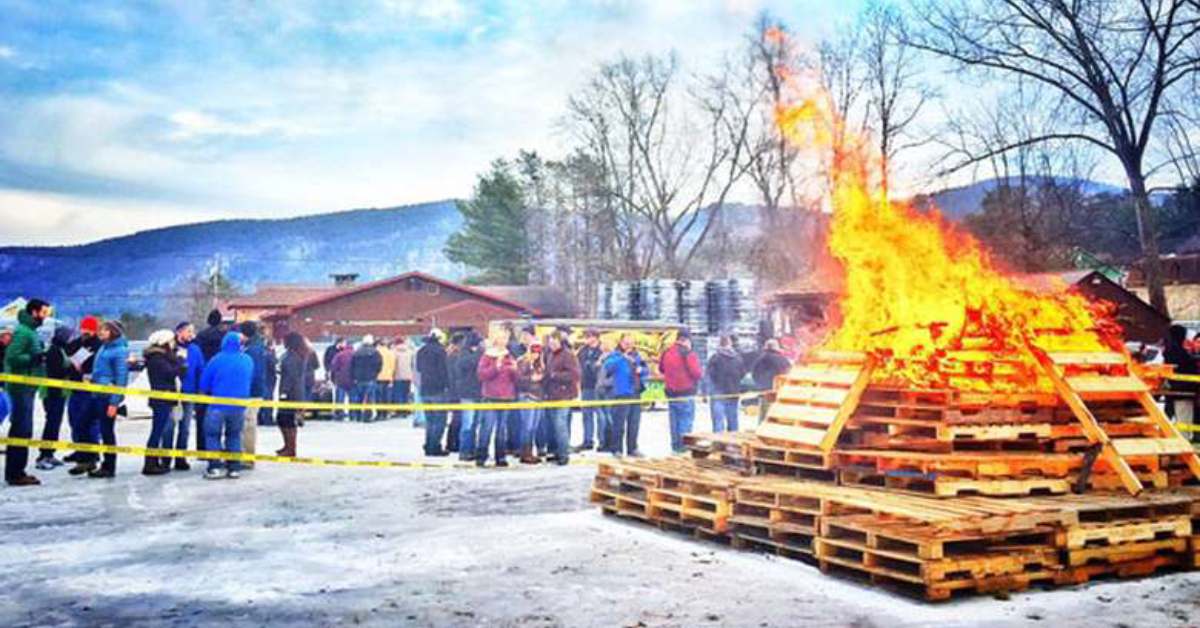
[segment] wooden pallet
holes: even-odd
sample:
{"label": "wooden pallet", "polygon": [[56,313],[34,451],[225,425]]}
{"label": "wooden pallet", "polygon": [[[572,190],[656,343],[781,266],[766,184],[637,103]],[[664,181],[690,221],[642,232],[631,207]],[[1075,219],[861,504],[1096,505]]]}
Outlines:
{"label": "wooden pallet", "polygon": [[1190,516],[1176,516],[1159,519],[1149,519],[1122,521],[1115,523],[1082,523],[1062,529],[1058,533],[1058,546],[1072,550],[1105,546],[1110,547],[1133,543],[1191,537],[1193,530]]}
{"label": "wooden pallet", "polygon": [[828,453],[836,444],[847,422],[857,407],[859,398],[870,382],[873,367],[869,358],[862,354],[844,353],[819,353],[812,360],[797,365],[782,377],[767,415],[755,430],[764,441]]}
{"label": "wooden pallet", "polygon": [[1018,496],[1061,495],[1070,492],[1073,482],[1067,478],[995,478],[977,479],[931,474],[906,475],[893,473],[883,474],[855,469],[842,469],[839,473],[840,483],[847,486],[868,487],[944,498],[970,496],[1009,497]]}
{"label": "wooden pallet", "polygon": [[1178,555],[1157,555],[1118,563],[1098,563],[1064,568],[1055,574],[1055,585],[1072,585],[1083,584],[1095,579],[1108,578],[1137,578],[1149,576],[1161,570],[1176,568],[1188,568],[1186,556]]}

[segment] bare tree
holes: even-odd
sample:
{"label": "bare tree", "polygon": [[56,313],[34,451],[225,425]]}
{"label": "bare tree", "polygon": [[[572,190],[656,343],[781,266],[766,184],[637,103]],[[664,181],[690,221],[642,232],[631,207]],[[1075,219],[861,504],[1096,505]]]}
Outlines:
{"label": "bare tree", "polygon": [[711,76],[689,93],[680,83],[681,73],[674,54],[663,57],[648,56],[638,60],[625,57],[602,66],[585,88],[569,100],[569,118],[590,156],[603,165],[608,187],[617,207],[615,214],[628,237],[623,253],[628,257],[626,266],[634,278],[646,277],[656,270],[669,277],[682,276],[714,226],[731,189],[746,171],[742,154],[746,147],[747,121],[720,85],[724,78]]}
{"label": "bare tree", "polygon": [[866,6],[860,18],[861,45],[858,49],[864,75],[864,88],[867,100],[864,122],[874,139],[878,153],[882,158],[880,169],[880,187],[886,195],[890,192],[892,162],[899,152],[925,144],[929,138],[914,137],[915,124],[922,109],[935,95],[935,91],[922,79],[921,60],[915,51],[902,43],[901,35],[906,29],[905,18],[899,10],[890,4],[874,1]]}
{"label": "bare tree", "polygon": [[[1200,70],[1200,4],[1192,0],[999,0],[984,2],[961,0],[953,3],[924,1],[917,8],[923,27],[905,33],[905,43],[959,64],[964,69],[976,70],[1007,80],[1019,77],[1029,79],[1055,98],[1060,122],[1059,130],[1020,142],[1026,144],[1057,140],[1084,141],[1113,155],[1121,164],[1133,196],[1151,303],[1159,312],[1168,313],[1159,259],[1154,208],[1148,198],[1145,161],[1165,100]],[[1012,144],[994,149],[1003,152],[1018,147]],[[986,153],[972,156],[971,161],[991,157]]]}

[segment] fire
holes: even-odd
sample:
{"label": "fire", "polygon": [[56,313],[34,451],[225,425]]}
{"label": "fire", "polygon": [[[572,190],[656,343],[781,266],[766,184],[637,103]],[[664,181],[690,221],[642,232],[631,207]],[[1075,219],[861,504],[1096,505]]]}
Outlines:
{"label": "fire", "polygon": [[829,161],[829,201],[832,211],[829,251],[841,266],[843,278],[833,330],[824,342],[824,349],[870,352],[877,358],[879,379],[924,387],[950,387],[975,390],[1048,390],[1049,383],[1041,379],[1030,345],[1049,351],[1108,351],[1118,342],[1119,331],[1101,308],[1076,293],[1062,290],[1049,294],[1034,292],[1000,269],[977,239],[945,222],[939,214],[919,212],[908,204],[892,201],[879,186],[881,157],[870,155],[862,138],[844,139],[844,128],[825,94],[794,83],[791,88],[802,95],[777,110],[776,121],[783,135],[798,146],[812,149]]}

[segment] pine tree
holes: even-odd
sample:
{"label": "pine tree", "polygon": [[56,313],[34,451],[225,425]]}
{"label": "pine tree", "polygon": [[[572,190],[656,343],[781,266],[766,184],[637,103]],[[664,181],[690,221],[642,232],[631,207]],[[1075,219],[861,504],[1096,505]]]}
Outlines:
{"label": "pine tree", "polygon": [[492,163],[491,171],[479,176],[471,199],[457,203],[464,220],[463,228],[449,238],[444,251],[449,260],[476,269],[476,273],[467,279],[467,283],[523,285],[528,283],[530,274],[529,241],[526,225],[528,210],[524,203],[521,186],[508,163],[502,159]]}

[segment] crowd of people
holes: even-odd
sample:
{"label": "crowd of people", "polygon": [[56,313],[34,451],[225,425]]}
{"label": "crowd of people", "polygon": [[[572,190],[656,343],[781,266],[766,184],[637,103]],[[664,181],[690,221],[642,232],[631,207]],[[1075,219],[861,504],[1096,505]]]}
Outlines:
{"label": "crowd of people", "polygon": [[[362,407],[373,404],[429,404],[413,415],[414,426],[424,428],[424,455],[438,457],[457,454],[460,460],[505,467],[511,458],[525,464],[569,464],[571,453],[593,450],[619,456],[638,456],[642,400],[652,372],[631,334],[605,340],[597,329],[586,329],[579,346],[572,346],[566,328],[539,337],[533,327],[497,329],[486,338],[471,330],[448,335],[433,329],[417,346],[405,337],[377,339],[369,334],[356,343],[339,338],[319,357],[304,336],[294,331],[284,337],[282,356],[254,321],[230,324],[214,309],[200,332],[189,321],[151,334],[140,356],[133,356],[120,322],[87,316],[75,328],[57,326],[47,346],[37,332],[51,312],[50,304],[35,298],[20,312],[15,330],[0,330],[0,364],[5,372],[125,388],[134,370],[145,369],[151,390],[227,398],[308,402],[327,394],[335,405],[334,420],[369,422],[400,414]],[[698,392],[706,381],[714,431],[737,430],[742,381],[748,373],[759,390],[770,390],[775,378],[790,367],[774,340],[753,360],[743,359],[731,337],[723,337],[717,350],[703,366],[685,330],[657,361],[668,398],[671,450],[683,451],[683,436],[692,431]],[[258,425],[278,425],[284,445],[275,454],[294,457],[305,412],[285,406],[248,411],[247,406],[152,398],[148,448],[186,450],[194,423],[195,449],[255,454]],[[44,387],[42,440],[58,440],[65,415],[72,442],[117,445],[115,423],[125,412],[124,395]],[[41,449],[34,466],[47,471],[71,462],[70,475],[109,479],[115,475],[117,454],[77,451],[58,460],[53,449]],[[11,382],[5,386],[12,403],[9,437],[31,439],[37,387]],[[11,486],[36,486],[40,481],[28,472],[28,448],[10,445],[6,450],[5,479]],[[152,476],[191,470],[187,459],[147,456],[141,473]],[[205,478],[236,478],[249,464],[234,460],[208,460]],[[581,416],[582,442],[571,447],[573,414]],[[537,402],[537,407],[504,408],[513,402]],[[324,366],[325,382],[316,377]]]}

